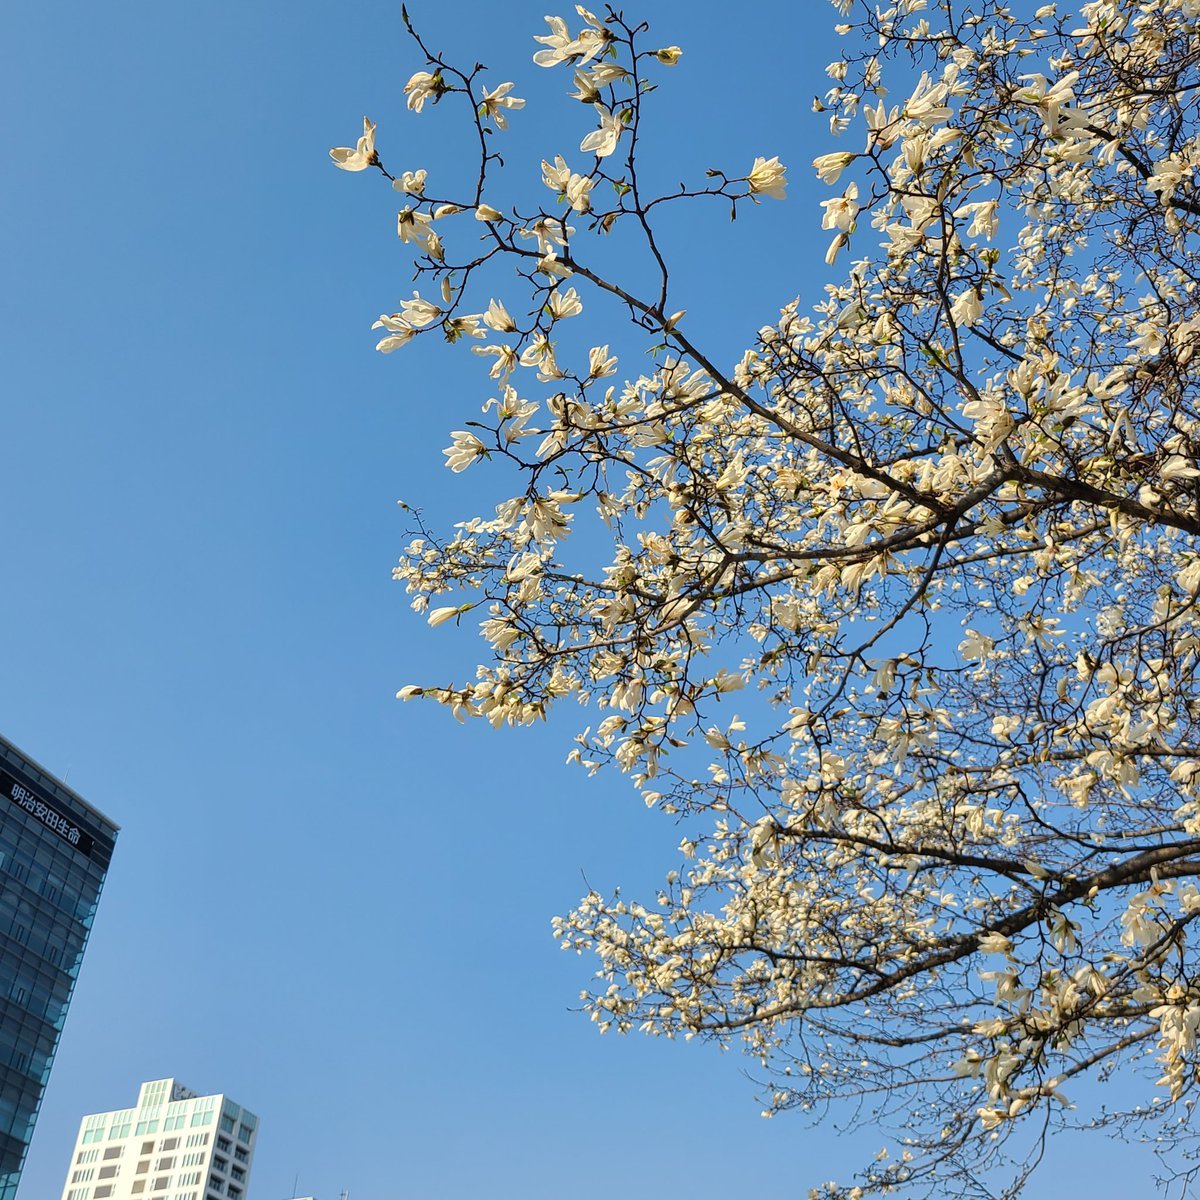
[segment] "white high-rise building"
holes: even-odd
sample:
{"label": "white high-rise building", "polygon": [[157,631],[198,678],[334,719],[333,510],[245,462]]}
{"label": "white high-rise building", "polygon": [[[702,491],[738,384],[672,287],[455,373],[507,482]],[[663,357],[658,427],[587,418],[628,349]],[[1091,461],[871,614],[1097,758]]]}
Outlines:
{"label": "white high-rise building", "polygon": [[256,1141],[258,1118],[222,1094],[198,1096],[170,1078],[143,1083],[136,1108],[86,1116],[82,1121],[61,1200],[244,1200]]}

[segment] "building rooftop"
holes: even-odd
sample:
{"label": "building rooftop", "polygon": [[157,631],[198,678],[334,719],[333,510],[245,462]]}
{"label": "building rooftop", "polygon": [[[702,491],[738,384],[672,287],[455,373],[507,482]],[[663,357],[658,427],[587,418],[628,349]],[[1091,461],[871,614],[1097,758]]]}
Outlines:
{"label": "building rooftop", "polygon": [[110,818],[97,809],[66,784],[61,779],[6,738],[0,733],[0,759],[16,759],[25,770],[31,769],[42,778],[35,781],[44,784],[54,791],[68,798],[89,816],[106,832],[111,836],[119,832],[120,826]]}

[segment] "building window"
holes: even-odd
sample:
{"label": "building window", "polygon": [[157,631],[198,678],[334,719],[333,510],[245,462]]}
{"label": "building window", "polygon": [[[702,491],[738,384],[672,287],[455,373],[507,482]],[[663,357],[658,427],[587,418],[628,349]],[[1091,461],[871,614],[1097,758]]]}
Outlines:
{"label": "building window", "polygon": [[223,1173],[227,1172],[228,1164],[228,1160],[219,1156],[214,1156],[213,1165],[215,1169]]}
{"label": "building window", "polygon": [[131,1194],[139,1194],[145,1191],[146,1179],[138,1179],[133,1182],[131,1188]]}
{"label": "building window", "polygon": [[253,1135],[253,1129],[249,1126],[245,1124],[239,1124],[238,1135],[239,1140],[245,1144],[249,1144]]}
{"label": "building window", "polygon": [[168,1151],[176,1149],[179,1144],[179,1138],[174,1137],[172,1138],[167,1138],[162,1141],[160,1148],[163,1151]]}
{"label": "building window", "polygon": [[154,1141],[143,1142],[140,1153],[143,1155],[147,1155],[153,1153]]}
{"label": "building window", "polygon": [[219,1149],[225,1152],[229,1152],[232,1146],[232,1142],[229,1138],[218,1136],[217,1144]]}
{"label": "building window", "polygon": [[105,1200],[113,1194],[113,1185],[108,1184],[96,1187],[93,1195],[95,1200]]}
{"label": "building window", "polygon": [[235,1158],[240,1162],[247,1162],[249,1158],[249,1155],[247,1150],[241,1146],[239,1146],[234,1149]]}
{"label": "building window", "polygon": [[114,1159],[120,1157],[123,1151],[123,1146],[107,1147],[103,1153],[103,1159],[108,1160]]}
{"label": "building window", "polygon": [[161,1176],[154,1180],[151,1190],[164,1190],[167,1188],[169,1181],[169,1176]]}
{"label": "building window", "polygon": [[118,1169],[118,1165],[112,1165],[99,1168],[98,1179],[110,1179],[116,1176]]}
{"label": "building window", "polygon": [[160,1171],[170,1171],[174,1166],[175,1161],[174,1156],[168,1156],[159,1159],[155,1168]]}
{"label": "building window", "polygon": [[150,1159],[145,1159],[138,1162],[135,1174],[139,1175],[147,1173],[150,1167]]}

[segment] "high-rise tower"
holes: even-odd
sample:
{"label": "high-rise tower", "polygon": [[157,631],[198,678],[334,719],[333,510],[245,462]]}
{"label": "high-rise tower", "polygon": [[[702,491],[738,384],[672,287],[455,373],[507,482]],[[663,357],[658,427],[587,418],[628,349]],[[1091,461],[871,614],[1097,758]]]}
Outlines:
{"label": "high-rise tower", "polygon": [[119,827],[0,736],[0,1200],[13,1200]]}

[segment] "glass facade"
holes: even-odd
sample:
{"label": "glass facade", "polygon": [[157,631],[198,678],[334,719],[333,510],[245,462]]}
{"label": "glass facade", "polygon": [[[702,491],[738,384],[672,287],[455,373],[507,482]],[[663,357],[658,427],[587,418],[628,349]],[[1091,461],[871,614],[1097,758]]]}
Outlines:
{"label": "glass facade", "polygon": [[119,828],[0,736],[0,1200],[13,1200],[103,882]]}

